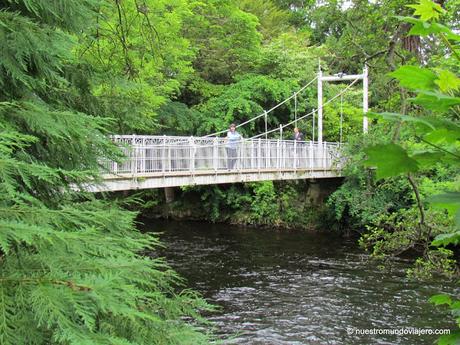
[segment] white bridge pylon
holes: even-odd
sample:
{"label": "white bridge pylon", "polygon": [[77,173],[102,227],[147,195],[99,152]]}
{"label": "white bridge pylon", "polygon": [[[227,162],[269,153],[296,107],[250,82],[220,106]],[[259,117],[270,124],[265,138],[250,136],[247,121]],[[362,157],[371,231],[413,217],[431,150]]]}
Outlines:
{"label": "white bridge pylon", "polygon": [[366,115],[368,111],[368,70],[367,65],[365,65],[362,74],[348,75],[341,73],[339,73],[333,76],[323,76],[322,71],[320,66],[319,68],[317,80],[318,84],[317,86],[318,104],[318,141],[320,144],[323,140],[323,110],[324,106],[323,101],[323,82],[331,82],[348,81],[348,80],[356,82],[358,80],[362,80],[363,82],[363,133],[368,133],[368,119]]}
{"label": "white bridge pylon", "polygon": [[[252,137],[253,139],[261,137],[268,139],[268,134],[279,132],[279,137],[283,140],[283,132],[285,128],[293,125],[297,127],[297,122],[310,116],[312,116],[313,123],[312,127],[313,129],[312,140],[315,140],[315,116],[316,110],[314,109],[308,113],[300,117],[297,116],[297,98],[299,94],[316,81],[317,81],[317,110],[318,114],[316,139],[320,145],[323,141],[323,115],[325,106],[340,97],[352,87],[356,83],[361,80],[363,85],[363,102],[362,106],[363,112],[363,133],[368,133],[368,119],[366,115],[368,111],[368,69],[367,65],[364,66],[362,74],[356,74],[348,75],[344,73],[340,73],[330,76],[324,76],[320,64],[317,76],[290,96],[268,110],[264,110],[262,113],[236,125],[236,129],[242,127],[250,123],[263,117],[265,124],[265,131]],[[278,128],[268,130],[268,115],[279,107],[294,98],[294,108],[295,118],[291,122],[284,124],[280,124]],[[344,81],[351,81],[346,88],[331,98],[324,102],[323,97],[323,82],[342,82]],[[203,136],[206,137],[213,137],[227,133],[226,129]]]}

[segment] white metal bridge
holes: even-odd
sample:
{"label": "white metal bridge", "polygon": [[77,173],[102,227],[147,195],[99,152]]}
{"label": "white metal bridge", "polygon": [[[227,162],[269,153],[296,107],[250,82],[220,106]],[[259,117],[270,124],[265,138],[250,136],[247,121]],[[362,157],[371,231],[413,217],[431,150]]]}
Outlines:
{"label": "white metal bridge", "polygon": [[122,164],[111,161],[103,162],[105,173],[103,184],[89,186],[88,190],[95,192],[158,188],[193,185],[202,185],[257,181],[336,177],[340,176],[339,146],[337,143],[299,142],[289,140],[243,139],[237,144],[235,157],[228,156],[226,139],[222,138],[147,136],[116,136],[112,139],[120,144],[127,158]]}
{"label": "white metal bridge", "polygon": [[[133,135],[113,136],[112,140],[119,145],[127,158],[122,162],[102,161],[104,174],[102,183],[92,183],[85,186],[86,190],[95,192],[158,188],[197,185],[203,185],[257,181],[341,177],[340,143],[323,142],[322,123],[324,106],[340,96],[359,80],[363,80],[363,132],[367,132],[368,89],[367,68],[365,67],[361,75],[352,75],[323,76],[320,69],[318,76],[292,95],[269,110],[238,125],[240,127],[261,117],[265,119],[265,132],[249,138],[243,138],[233,146],[233,153],[229,153],[229,143],[226,139],[217,136],[226,132],[225,130],[201,137],[157,136],[143,136]],[[315,81],[318,81],[318,109],[297,118],[297,95]],[[295,102],[295,120],[271,130],[267,129],[267,118],[269,113],[293,98]],[[283,140],[283,129],[292,125],[296,126],[298,120],[311,116],[313,123],[312,141],[299,142],[292,140]],[[326,81],[352,81],[346,88],[323,104],[322,83]],[[270,133],[277,134],[277,139],[267,139]],[[315,117],[317,121],[317,141],[315,141]]]}

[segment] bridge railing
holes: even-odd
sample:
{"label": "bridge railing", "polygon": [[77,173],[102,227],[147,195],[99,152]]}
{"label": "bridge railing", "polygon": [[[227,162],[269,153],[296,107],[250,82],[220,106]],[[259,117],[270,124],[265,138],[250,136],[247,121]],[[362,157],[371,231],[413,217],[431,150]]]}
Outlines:
{"label": "bridge railing", "polygon": [[[233,170],[332,170],[338,161],[339,145],[335,143],[324,142],[320,144],[311,141],[303,142],[298,142],[287,140],[267,139],[243,139],[234,147],[230,147],[225,138],[182,137],[170,136],[142,136],[127,135],[123,136],[112,136],[113,140],[119,144],[127,158],[121,163],[110,161],[102,162],[107,174],[126,174],[139,175],[153,173],[193,172],[206,170],[223,171],[233,168]],[[233,163],[232,158],[231,148],[236,149]]]}

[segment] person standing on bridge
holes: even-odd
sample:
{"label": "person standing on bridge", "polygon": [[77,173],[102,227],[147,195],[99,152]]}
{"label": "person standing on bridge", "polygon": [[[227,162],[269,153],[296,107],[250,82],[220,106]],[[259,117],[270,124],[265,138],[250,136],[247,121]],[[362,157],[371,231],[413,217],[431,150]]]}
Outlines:
{"label": "person standing on bridge", "polygon": [[292,140],[299,142],[303,142],[304,141],[304,137],[303,133],[300,132],[298,127],[295,127],[294,130],[294,132]]}
{"label": "person standing on bridge", "polygon": [[229,131],[227,133],[227,142],[226,146],[227,156],[227,167],[229,170],[234,169],[237,159],[237,154],[239,142],[241,141],[242,137],[236,130],[236,126],[233,122],[229,127]]}
{"label": "person standing on bridge", "polygon": [[301,133],[298,127],[294,127],[294,133],[292,139],[295,143],[294,146],[294,160],[293,165],[294,163],[294,168],[298,168],[302,166],[302,160],[299,158],[303,156],[303,155],[305,148],[304,141],[304,137],[303,133]]}

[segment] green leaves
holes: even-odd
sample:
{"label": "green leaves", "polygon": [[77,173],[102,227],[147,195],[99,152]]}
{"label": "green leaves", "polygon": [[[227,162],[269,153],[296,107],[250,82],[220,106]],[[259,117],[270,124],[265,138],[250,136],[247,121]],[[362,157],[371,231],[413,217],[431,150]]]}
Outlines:
{"label": "green leaves", "polygon": [[437,235],[431,244],[434,246],[446,246],[452,244],[457,246],[460,242],[460,231],[456,231],[456,232]]}
{"label": "green leaves", "polygon": [[364,165],[377,168],[377,179],[395,176],[403,173],[414,172],[418,170],[418,165],[416,161],[409,157],[406,151],[400,146],[392,143],[384,145],[378,145],[369,147],[364,150],[368,157]]}
{"label": "green leaves", "polygon": [[445,11],[440,5],[436,3],[431,0],[419,0],[419,4],[407,5],[407,7],[415,8],[414,15],[420,16],[420,19],[424,21],[428,21],[432,19],[438,19],[441,14],[446,12]]}
{"label": "green leaves", "polygon": [[437,246],[446,246],[450,244],[456,245],[460,243],[460,192],[449,192],[446,193],[434,195],[428,198],[428,202],[435,207],[447,210],[449,214],[454,216],[454,220],[456,228],[456,231],[451,232],[439,235],[433,240],[432,245]]}
{"label": "green leaves", "polygon": [[436,22],[429,22],[419,19],[411,17],[407,17],[397,16],[399,20],[409,23],[413,25],[408,34],[408,35],[423,36],[444,34],[448,39],[456,41],[460,41],[460,35],[456,34],[451,29],[446,26]]}
{"label": "green leaves", "polygon": [[441,128],[434,130],[430,132],[424,136],[424,139],[432,143],[439,144],[453,144],[457,141],[460,140],[460,128],[452,128],[454,129],[446,128],[442,128],[441,126]]}
{"label": "green leaves", "polygon": [[[438,74],[426,68],[422,68],[415,66],[403,66],[388,75],[399,80],[401,86],[405,87],[411,90],[418,91],[418,95],[410,101],[429,110],[445,112],[453,106],[460,104],[460,98],[445,93],[458,90],[460,86],[460,78],[450,71],[446,70],[440,70]],[[436,90],[437,86],[441,92]]]}
{"label": "green leaves", "polygon": [[397,121],[413,123],[434,130],[435,128],[433,124],[427,119],[425,119],[421,117],[417,117],[399,114],[400,113],[391,113],[387,112],[379,113],[370,112],[369,111],[368,116],[372,118],[382,119],[390,121]]}
{"label": "green leaves", "polygon": [[446,304],[450,305],[452,302],[452,300],[450,296],[445,294],[436,294],[438,295],[433,295],[428,301],[436,305],[441,305]]}
{"label": "green leaves", "polygon": [[460,78],[458,78],[455,74],[450,71],[446,70],[441,70],[441,71],[438,78],[435,82],[438,86],[441,91],[443,92],[456,91],[459,89],[460,85]]}
{"label": "green leaves", "polygon": [[394,77],[399,80],[401,85],[410,89],[415,90],[432,90],[435,85],[435,81],[437,78],[436,74],[427,69],[422,68],[414,66],[403,66],[388,75]]}
{"label": "green leaves", "polygon": [[[412,116],[386,112],[379,114],[371,113],[370,117],[391,121],[398,121],[404,124],[410,124],[412,132],[417,139],[430,146],[430,150],[422,150],[412,155],[402,148],[394,144],[382,145],[365,150],[369,157],[366,162],[367,166],[377,166],[377,178],[391,177],[403,173],[414,172],[422,168],[430,168],[434,163],[443,162],[449,164],[457,164],[460,157],[457,144],[460,139],[460,126],[451,121],[437,117],[419,116]],[[460,104],[460,97],[452,96],[442,92],[450,92],[458,90],[460,86],[460,79],[452,72],[441,69],[438,74],[428,69],[415,66],[403,66],[389,75],[399,80],[401,85],[417,92],[417,97],[409,99],[414,103],[428,110],[438,113],[449,112],[451,108]],[[438,146],[445,145],[445,147]]]}
{"label": "green leaves", "polygon": [[[444,305],[448,306],[452,315],[456,320],[458,325],[460,326],[460,301],[452,298],[452,297],[446,294],[438,294],[433,296],[428,300],[432,303],[437,306]],[[458,329],[440,337],[437,342],[438,345],[454,345],[459,344],[460,340],[460,332]]]}
{"label": "green leaves", "polygon": [[429,110],[442,112],[446,112],[452,107],[460,104],[460,97],[454,97],[443,94],[439,92],[434,91],[420,91],[417,96],[417,97],[410,99],[413,103],[417,104]]}
{"label": "green leaves", "polygon": [[[384,224],[372,219],[369,227],[361,241],[365,243],[372,243],[374,253],[380,254],[383,248],[390,247],[390,253],[400,252],[415,245],[403,245],[409,241],[414,241],[424,247],[423,258],[417,260],[415,267],[433,271],[454,274],[458,274],[458,265],[452,254],[451,248],[441,248],[445,246],[460,246],[460,194],[458,186],[458,169],[460,165],[460,128],[458,121],[460,79],[458,75],[460,59],[457,46],[460,39],[459,35],[437,21],[446,12],[436,1],[426,0],[417,0],[418,4],[408,5],[419,18],[397,17],[405,22],[412,24],[409,35],[430,36],[428,40],[420,40],[421,45],[416,48],[424,52],[419,66],[403,66],[388,75],[397,79],[401,87],[408,89],[411,95],[416,94],[410,100],[412,104],[401,107],[410,115],[387,112],[380,114],[370,114],[371,117],[392,122],[385,130],[393,130],[391,137],[392,143],[374,145],[363,149],[367,156],[364,165],[377,168],[377,179],[405,174],[409,174],[409,183],[413,191],[408,204],[393,206],[396,211],[391,211],[391,215],[402,213],[406,208],[419,209],[411,224],[399,216]],[[460,326],[460,302],[445,294],[433,296],[429,301],[436,305],[447,305]],[[460,332],[440,337],[438,344],[460,344]],[[432,62],[425,53],[435,46],[440,51]],[[397,178],[376,184],[375,190],[384,185],[393,185]],[[453,190],[448,192],[428,197],[443,190]],[[438,172],[450,172],[444,176]],[[403,250],[394,250],[402,245]],[[421,66],[437,66],[431,68]],[[431,246],[438,247],[434,251]]]}
{"label": "green leaves", "polygon": [[456,212],[460,207],[460,192],[451,192],[447,193],[434,195],[429,198],[429,201],[433,204],[447,209],[452,213]]}

